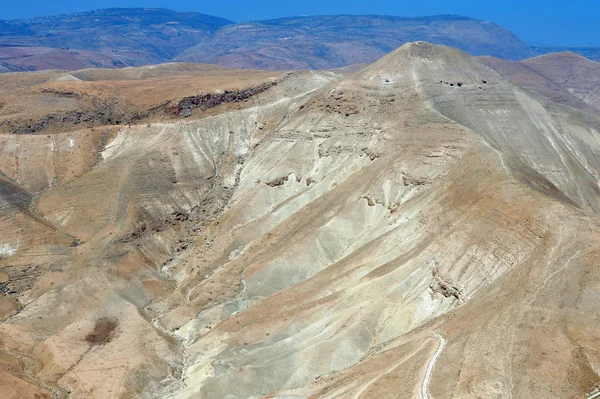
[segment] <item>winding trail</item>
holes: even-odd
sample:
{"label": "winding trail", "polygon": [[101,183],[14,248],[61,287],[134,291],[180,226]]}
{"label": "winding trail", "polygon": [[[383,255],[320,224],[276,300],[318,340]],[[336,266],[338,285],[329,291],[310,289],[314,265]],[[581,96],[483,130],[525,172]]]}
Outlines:
{"label": "winding trail", "polygon": [[587,398],[588,399],[595,399],[600,397],[600,392],[597,393],[592,395]]}
{"label": "winding trail", "polygon": [[23,370],[24,374],[38,387],[52,393],[54,399],[64,399],[68,397],[66,390],[55,385],[51,385],[40,379],[36,377],[34,370],[38,362],[35,359],[24,354],[14,352],[5,348],[0,350],[22,361],[24,365]]}
{"label": "winding trail", "polygon": [[421,351],[424,346],[434,338],[427,338],[419,347],[411,352],[407,355],[402,358],[388,369],[385,371],[380,373],[363,386],[361,388],[353,397],[353,399],[359,399],[362,394],[372,385],[381,379],[381,378],[395,370],[395,369],[408,360],[416,354]]}
{"label": "winding trail", "polygon": [[593,395],[587,398],[588,399],[593,399],[600,398],[600,392],[596,393]]}
{"label": "winding trail", "polygon": [[437,360],[444,348],[446,344],[446,340],[444,337],[437,335],[436,338],[438,338],[440,342],[439,346],[431,360],[428,366],[422,385],[422,399],[430,399],[428,392],[427,392],[433,369]]}

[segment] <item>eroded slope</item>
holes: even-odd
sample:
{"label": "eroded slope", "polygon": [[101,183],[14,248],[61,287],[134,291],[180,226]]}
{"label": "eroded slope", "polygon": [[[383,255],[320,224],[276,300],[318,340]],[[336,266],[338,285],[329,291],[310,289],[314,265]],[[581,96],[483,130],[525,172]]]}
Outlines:
{"label": "eroded slope", "polygon": [[179,382],[183,357],[179,344],[152,321],[152,314],[145,309],[157,299],[172,291],[176,284],[163,273],[170,260],[187,247],[206,223],[212,221],[229,200],[237,184],[236,177],[253,140],[260,140],[267,129],[280,121],[291,103],[337,78],[333,73],[294,75],[256,95],[254,106],[240,104],[240,110],[185,123],[143,125],[127,128],[115,126],[80,130],[54,135],[6,135],[2,136],[3,170],[7,177],[2,179],[2,257],[0,267],[16,294],[2,298],[2,334],[3,356],[20,365],[10,376],[20,378],[21,388],[10,395],[37,389],[47,396],[64,397],[141,397],[146,392],[162,398]]}
{"label": "eroded slope", "polygon": [[[248,107],[193,120],[70,132],[55,136],[4,136],[3,151],[33,155],[0,165],[9,189],[3,191],[6,252],[0,271],[27,266],[39,271],[53,262],[61,266],[28,279],[31,285],[16,294],[24,308],[9,310],[0,327],[6,363],[25,362],[1,377],[57,397],[123,397],[290,398],[447,397],[476,398],[580,397],[598,381],[600,325],[595,309],[599,294],[598,166],[598,118],[526,92],[461,51],[420,42],[409,44],[346,80],[332,73],[306,73],[286,77],[283,82],[257,95]],[[22,235],[32,241],[15,248]],[[45,159],[45,170],[34,167]]]}
{"label": "eroded slope", "polygon": [[[351,79],[320,91],[256,149],[240,177],[240,185],[223,217],[200,237],[207,244],[193,250],[176,271],[187,276],[167,304],[170,310],[161,320],[189,345],[186,387],[178,396],[241,397],[279,392],[302,396],[352,397],[361,392],[367,397],[396,397],[399,387],[406,397],[419,397],[428,362],[436,348],[432,332],[446,337],[448,350],[439,357],[444,380],[434,373],[432,387],[464,397],[488,397],[501,393],[528,397],[539,388],[530,381],[550,379],[543,394],[560,396],[583,393],[594,378],[578,359],[594,359],[595,347],[561,332],[565,325],[583,320],[564,320],[549,308],[553,325],[544,327],[572,344],[556,345],[559,355],[549,357],[530,342],[540,327],[537,323],[520,333],[521,322],[552,278],[572,267],[590,269],[597,245],[597,230],[583,215],[597,212],[596,145],[584,138],[593,138],[599,123],[567,109],[540,103],[496,73],[461,52],[420,43],[406,46]],[[514,288],[519,300],[498,302],[498,291],[506,280],[521,288],[520,278],[537,289],[532,293]],[[496,311],[480,311],[490,290],[495,290]],[[564,294],[594,297],[595,289],[579,286]],[[406,383],[391,387],[384,377],[394,372]],[[501,317],[497,336],[485,326]],[[514,346],[529,350],[530,357],[520,358]],[[567,217],[569,227],[557,230],[554,225]],[[587,239],[592,252],[578,254]],[[405,367],[394,367],[410,352]],[[573,373],[587,375],[583,380],[568,377]],[[513,336],[501,341],[507,329]],[[464,362],[462,353],[473,353]],[[578,352],[577,358],[564,354]]]}

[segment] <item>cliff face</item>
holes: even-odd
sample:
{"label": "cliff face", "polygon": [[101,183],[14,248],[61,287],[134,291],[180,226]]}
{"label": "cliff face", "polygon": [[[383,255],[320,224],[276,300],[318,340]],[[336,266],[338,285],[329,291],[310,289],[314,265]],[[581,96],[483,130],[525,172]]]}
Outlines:
{"label": "cliff face", "polygon": [[460,50],[420,42],[408,44],[351,77],[322,72],[287,75],[235,109],[214,107],[214,114],[147,124],[29,136],[4,134],[0,145],[4,154],[21,154],[20,158],[2,157],[3,186],[0,272],[13,277],[16,296],[2,298],[2,353],[8,363],[30,362],[0,376],[17,380],[23,389],[80,398],[92,391],[98,397],[322,397],[326,398],[409,397],[578,397],[598,383],[600,327],[597,311],[600,249],[598,221],[598,117],[532,95]]}

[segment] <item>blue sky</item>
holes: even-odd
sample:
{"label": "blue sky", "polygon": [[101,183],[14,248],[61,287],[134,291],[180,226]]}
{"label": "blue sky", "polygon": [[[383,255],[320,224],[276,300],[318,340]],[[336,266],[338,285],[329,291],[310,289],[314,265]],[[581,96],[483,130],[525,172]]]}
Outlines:
{"label": "blue sky", "polygon": [[163,0],[30,0],[12,1],[4,0],[0,10],[0,19],[11,19],[112,7],[160,7],[169,8],[179,11],[193,11],[220,16],[238,21],[265,19],[297,15],[350,14],[377,14],[411,16],[443,14],[456,14],[493,21],[510,29],[527,42],[537,42],[560,45],[581,46],[600,46],[600,0],[494,0],[304,0],[180,0],[176,2]]}

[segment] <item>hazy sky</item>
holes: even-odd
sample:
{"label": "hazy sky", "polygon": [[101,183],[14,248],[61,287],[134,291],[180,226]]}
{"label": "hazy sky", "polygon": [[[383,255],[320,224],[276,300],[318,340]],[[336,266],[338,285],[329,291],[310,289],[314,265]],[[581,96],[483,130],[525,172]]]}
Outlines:
{"label": "hazy sky", "polygon": [[228,0],[181,0],[177,1],[155,0],[27,0],[15,1],[3,0],[3,4],[0,8],[0,19],[11,19],[112,7],[160,7],[169,8],[179,11],[194,11],[223,17],[238,21],[265,19],[297,15],[350,14],[377,14],[411,16],[443,14],[456,14],[493,21],[510,29],[527,42],[539,42],[560,45],[583,46],[600,46],[600,0],[407,0]]}

